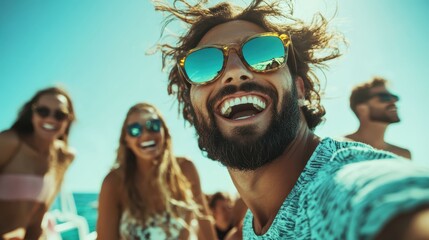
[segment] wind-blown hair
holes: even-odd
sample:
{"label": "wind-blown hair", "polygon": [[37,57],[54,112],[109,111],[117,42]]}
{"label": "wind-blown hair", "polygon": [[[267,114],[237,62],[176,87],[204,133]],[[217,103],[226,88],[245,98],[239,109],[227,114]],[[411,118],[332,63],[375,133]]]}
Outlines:
{"label": "wind-blown hair", "polygon": [[67,100],[68,104],[69,118],[65,121],[68,121],[68,125],[63,135],[62,135],[57,138],[63,140],[68,145],[68,137],[70,130],[71,126],[75,119],[75,115],[73,105],[70,97],[68,93],[64,89],[57,87],[51,87],[40,90],[27,102],[24,105],[20,110],[18,116],[16,120],[13,124],[11,128],[13,130],[19,135],[17,136],[23,136],[31,134],[34,132],[33,122],[32,124],[33,111],[32,109],[34,104],[44,95],[60,95],[64,96]]}
{"label": "wind-blown hair", "polygon": [[[179,103],[179,111],[182,111],[183,117],[193,125],[195,121],[190,98],[190,85],[180,73],[175,60],[191,49],[195,48],[204,35],[212,28],[220,24],[236,20],[243,20],[251,22],[270,32],[286,33],[291,35],[292,43],[291,49],[296,59],[296,66],[291,66],[292,61],[288,60],[288,66],[293,77],[299,76],[303,79],[305,88],[305,104],[302,108],[309,128],[313,129],[322,121],[326,111],[320,102],[320,83],[313,70],[314,67],[320,69],[326,67],[325,61],[340,57],[340,45],[345,43],[344,38],[337,33],[331,33],[327,31],[328,21],[320,14],[316,15],[311,23],[307,25],[303,21],[292,18],[293,8],[289,1],[280,2],[276,1],[253,0],[247,8],[242,8],[225,1],[209,8],[205,7],[207,0],[202,0],[193,6],[185,0],[174,0],[172,6],[156,0],[155,9],[170,14],[165,20],[162,33],[166,31],[167,26],[174,20],[179,20],[189,25],[188,31],[178,38],[177,46],[165,43],[159,45],[163,60],[163,68],[172,66],[169,73],[168,93],[176,95]],[[283,4],[288,7],[289,11],[283,9]]]}
{"label": "wind-blown hair", "polygon": [[[119,169],[123,171],[124,175],[124,184],[126,192],[126,199],[125,204],[131,214],[144,222],[150,215],[155,213],[155,202],[164,206],[167,212],[177,217],[183,216],[183,212],[197,206],[193,200],[190,184],[188,180],[184,175],[172,151],[172,139],[164,119],[158,109],[153,105],[146,103],[138,103],[130,108],[127,114],[122,127],[121,132],[115,165]],[[143,176],[145,188],[139,188],[144,191],[140,195],[136,183],[137,160],[135,155],[127,145],[125,140],[127,123],[129,117],[132,113],[149,111],[152,108],[161,121],[164,132],[164,150],[160,159],[156,159],[158,163],[154,167],[152,172],[147,176]],[[156,195],[160,197],[155,199],[150,197]]]}

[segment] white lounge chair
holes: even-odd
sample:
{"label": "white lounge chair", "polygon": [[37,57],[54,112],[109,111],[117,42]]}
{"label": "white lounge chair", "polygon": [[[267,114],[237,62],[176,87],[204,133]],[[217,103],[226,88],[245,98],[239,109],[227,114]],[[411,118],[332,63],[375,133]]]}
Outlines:
{"label": "white lounge chair", "polygon": [[97,236],[96,232],[89,232],[89,228],[87,220],[83,217],[77,214],[76,204],[72,193],[65,191],[61,191],[58,196],[60,208],[58,209],[51,210],[45,214],[44,219],[42,225],[45,230],[47,240],[62,240],[61,233],[76,229],[78,232],[79,240],[95,240]]}

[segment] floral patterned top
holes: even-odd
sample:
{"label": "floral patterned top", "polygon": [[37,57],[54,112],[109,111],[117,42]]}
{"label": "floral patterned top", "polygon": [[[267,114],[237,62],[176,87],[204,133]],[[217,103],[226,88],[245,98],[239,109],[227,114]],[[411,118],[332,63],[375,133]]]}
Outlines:
{"label": "floral patterned top", "polygon": [[393,216],[404,211],[429,203],[429,169],[412,163],[393,154],[384,151],[376,150],[365,144],[354,142],[340,142],[326,137],[318,146],[310,158],[294,187],[286,198],[267,232],[262,235],[255,235],[253,228],[253,216],[249,209],[244,220],[243,233],[244,239],[346,239],[350,240],[365,239],[372,239]]}
{"label": "floral patterned top", "polygon": [[137,239],[141,240],[164,239],[173,240],[179,239],[180,232],[184,227],[181,220],[171,217],[169,213],[165,212],[162,214],[154,215],[145,222],[144,224],[139,220],[135,218],[131,215],[129,211],[124,211],[121,218],[120,225],[120,239],[125,240]]}

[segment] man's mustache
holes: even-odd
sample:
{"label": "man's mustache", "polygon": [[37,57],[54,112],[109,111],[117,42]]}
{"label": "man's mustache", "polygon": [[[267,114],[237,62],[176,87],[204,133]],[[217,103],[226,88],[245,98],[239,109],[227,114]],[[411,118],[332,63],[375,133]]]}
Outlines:
{"label": "man's mustache", "polygon": [[226,96],[233,94],[240,91],[247,92],[259,92],[269,96],[269,97],[275,101],[276,101],[277,97],[276,91],[272,89],[267,87],[262,86],[254,82],[247,82],[238,86],[234,85],[229,85],[222,88],[213,98],[208,101],[207,105],[207,109],[212,110],[214,109],[214,104]]}

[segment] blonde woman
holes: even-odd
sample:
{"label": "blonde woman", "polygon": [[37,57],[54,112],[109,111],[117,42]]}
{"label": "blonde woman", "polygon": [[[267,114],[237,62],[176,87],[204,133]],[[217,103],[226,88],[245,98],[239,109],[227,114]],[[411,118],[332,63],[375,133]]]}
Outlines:
{"label": "blonde woman", "polygon": [[184,158],[175,157],[172,152],[172,140],[168,129],[163,118],[155,106],[145,103],[139,103],[130,108],[122,127],[115,167],[111,171],[104,179],[99,198],[99,213],[97,225],[98,238],[103,240],[112,239],[189,239],[196,236],[191,225],[192,219],[199,219],[198,239],[215,239],[215,233],[210,221],[207,217],[207,206],[201,190],[198,173],[192,162]]}
{"label": "blonde woman", "polygon": [[17,119],[10,129],[0,133],[0,239],[38,239],[42,234],[41,222],[45,213],[49,208],[59,190],[66,171],[74,158],[73,151],[69,148],[67,140],[71,125],[75,118],[72,102],[67,92],[56,87],[39,90],[22,108]]}

